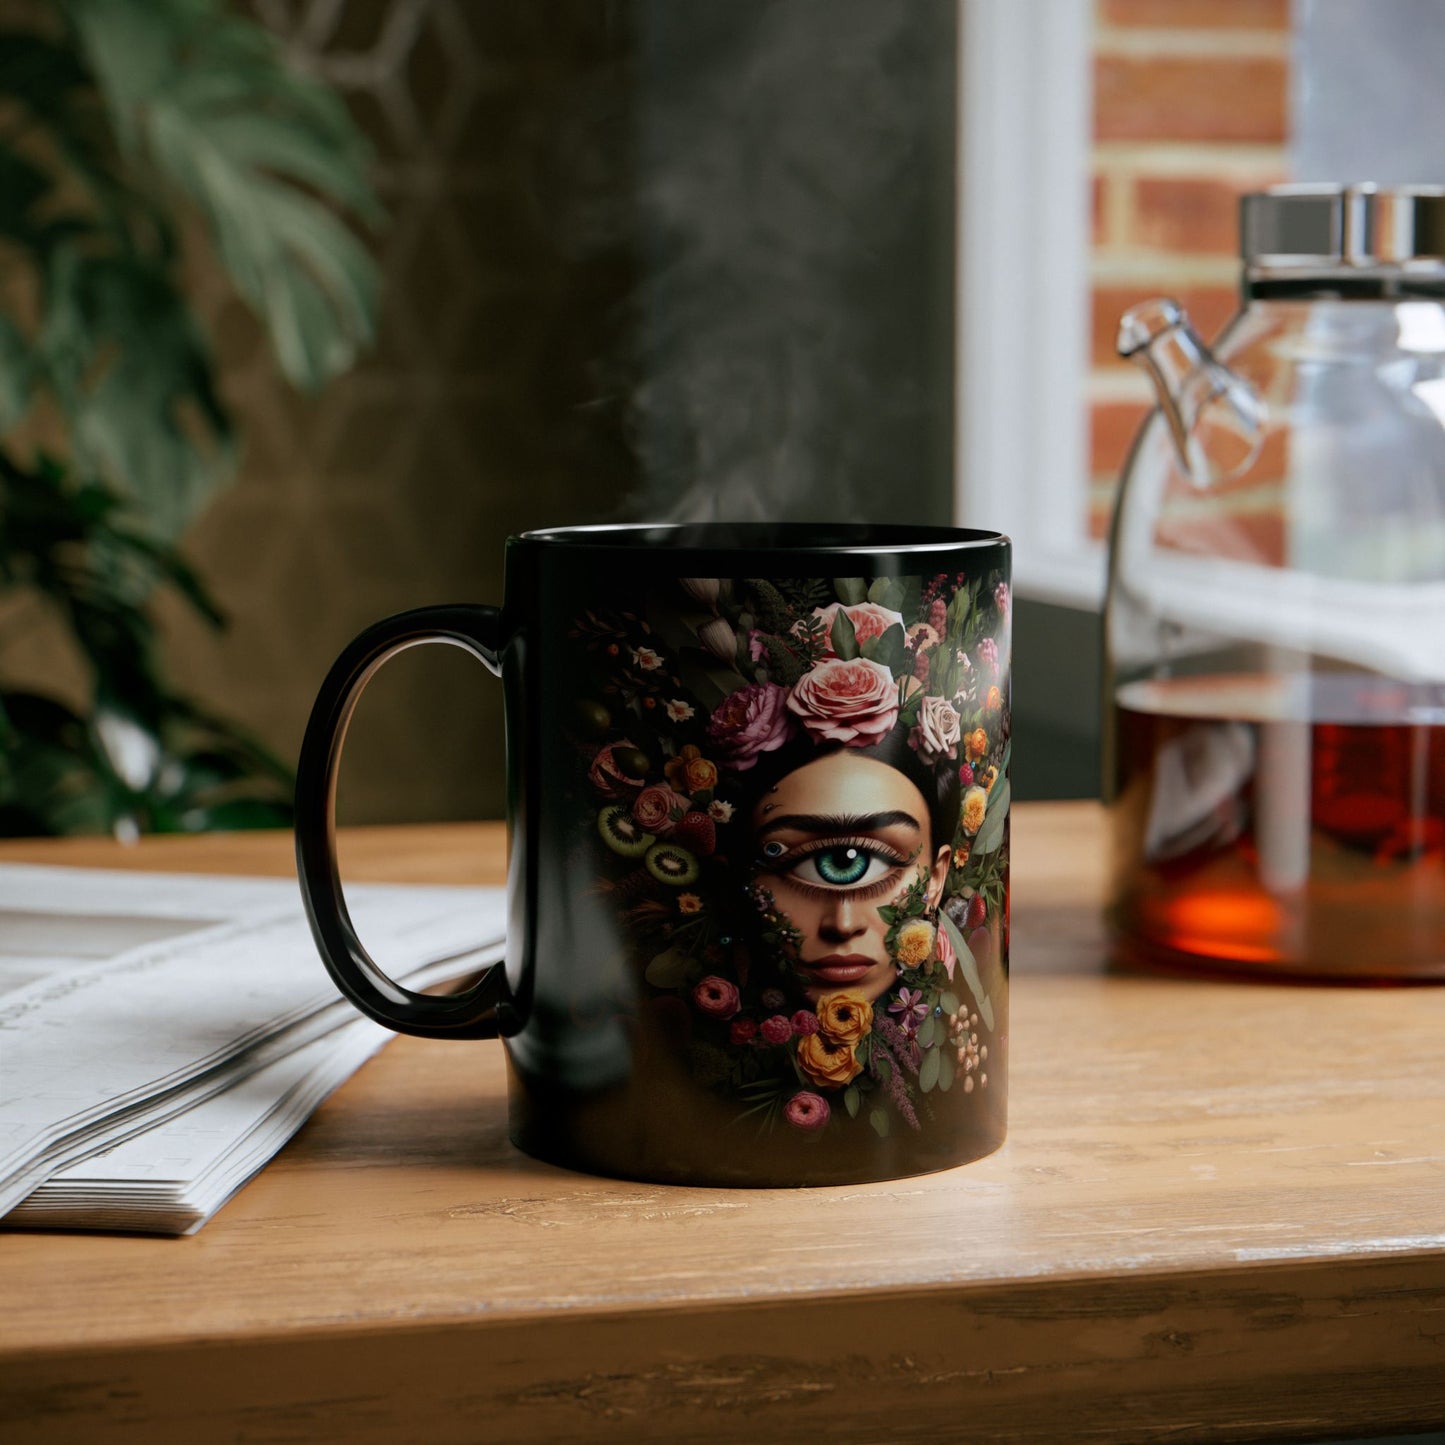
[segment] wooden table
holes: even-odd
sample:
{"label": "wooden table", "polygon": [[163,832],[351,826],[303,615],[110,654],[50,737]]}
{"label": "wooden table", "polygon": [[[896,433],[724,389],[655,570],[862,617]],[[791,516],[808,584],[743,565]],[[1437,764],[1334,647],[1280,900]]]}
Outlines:
{"label": "wooden table", "polygon": [[[529,1160],[507,1144],[501,1046],[397,1040],[328,1103],[290,1147],[194,1239],[14,1235],[0,1236],[0,1434],[5,1441],[627,1440],[1102,1440],[1311,1438],[1429,1428],[1445,1422],[1445,989],[1302,988],[1111,976],[1101,969],[1101,814],[1091,805],[1035,805],[1016,810],[1011,1140],[995,1157],[953,1172],[890,1184],[812,1191],[677,1189],[587,1178]],[[501,879],[504,843],[495,825],[359,831],[346,839],[345,867],[353,878],[471,882]],[[270,874],[290,870],[287,840],[257,834],[119,846],[93,842],[5,845],[0,858]]]}

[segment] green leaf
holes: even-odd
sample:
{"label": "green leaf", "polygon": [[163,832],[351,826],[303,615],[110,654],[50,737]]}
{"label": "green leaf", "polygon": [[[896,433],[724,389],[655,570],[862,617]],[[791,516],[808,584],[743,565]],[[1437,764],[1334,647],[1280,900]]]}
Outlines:
{"label": "green leaf", "polygon": [[849,1116],[853,1118],[857,1117],[861,1104],[861,1094],[856,1085],[849,1085],[844,1094],[844,1105]]}
{"label": "green leaf", "polygon": [[1008,779],[1000,779],[989,794],[984,822],[975,838],[972,853],[979,855],[986,855],[994,851],[1001,845],[1010,802],[1010,785]]}
{"label": "green leaf", "polygon": [[647,966],[644,976],[648,984],[661,989],[675,989],[683,987],[687,981],[689,960],[687,954],[675,948],[669,948],[652,959]]}
{"label": "green leaf", "polygon": [[945,1014],[957,1014],[961,1007],[960,1002],[955,994],[950,991],[945,991],[940,995],[939,1004]]}
{"label": "green leaf", "polygon": [[29,407],[34,369],[29,347],[19,330],[7,317],[0,315],[0,431],[8,431],[21,421]]}
{"label": "green leaf", "polygon": [[931,1092],[938,1082],[941,1064],[941,1049],[929,1049],[925,1054],[920,1069],[918,1078],[920,1089],[925,1093]]}
{"label": "green leaf", "polygon": [[922,1023],[918,1029],[917,1040],[921,1047],[927,1049],[932,1045],[936,1036],[937,1019],[931,1013]]}
{"label": "green leaf", "polygon": [[216,0],[65,0],[65,8],[100,84],[123,148],[139,157],[199,207],[234,286],[265,320],[278,361],[291,382],[314,389],[352,364],[360,349],[371,343],[377,306],[377,272],[369,254],[329,208],[339,206],[370,222],[380,215],[367,175],[368,152],[339,99],[318,82],[289,67],[277,40],[256,23],[228,14]]}
{"label": "green leaf", "polygon": [[879,1138],[889,1138],[890,1122],[886,1111],[878,1106],[869,1112],[869,1123]]}
{"label": "green leaf", "polygon": [[840,602],[847,606],[857,605],[865,601],[868,595],[868,584],[864,578],[833,578],[833,587]]}
{"label": "green leaf", "polygon": [[938,1088],[940,1092],[947,1092],[951,1087],[954,1080],[956,1068],[956,1056],[953,1050],[945,1044],[940,1047],[940,1064],[938,1080]]}
{"label": "green leaf", "polygon": [[870,640],[874,646],[873,658],[886,666],[896,675],[903,671],[905,664],[906,634],[900,624],[892,624],[880,637]]}
{"label": "green leaf", "polygon": [[[977,962],[954,922],[947,914],[939,911],[939,923],[947,933],[957,955],[959,972],[972,994],[981,1017],[989,1029],[994,1028],[994,1011],[978,971]],[[949,1012],[961,1012],[960,1008]]]}
{"label": "green leaf", "polygon": [[860,654],[853,622],[841,608],[835,615],[831,628],[830,639],[832,648],[838,659],[846,661],[857,658]]}
{"label": "green leaf", "polygon": [[869,587],[866,600],[895,612],[902,611],[905,594],[904,586],[899,580],[890,578],[877,578]]}

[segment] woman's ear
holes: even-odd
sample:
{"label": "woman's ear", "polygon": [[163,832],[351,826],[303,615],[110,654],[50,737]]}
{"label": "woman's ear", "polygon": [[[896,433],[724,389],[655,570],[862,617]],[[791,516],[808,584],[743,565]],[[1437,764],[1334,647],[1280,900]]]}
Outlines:
{"label": "woman's ear", "polygon": [[927,890],[927,904],[929,909],[935,909],[939,906],[952,858],[952,846],[943,844],[938,850],[930,872]]}

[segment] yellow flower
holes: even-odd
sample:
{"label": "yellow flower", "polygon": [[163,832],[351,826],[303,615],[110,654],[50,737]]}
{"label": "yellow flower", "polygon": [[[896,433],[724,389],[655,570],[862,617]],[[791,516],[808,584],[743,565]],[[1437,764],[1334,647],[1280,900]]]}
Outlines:
{"label": "yellow flower", "polygon": [[873,1017],[872,1004],[859,993],[844,990],[822,996],[815,1007],[822,1036],[834,1044],[852,1046],[860,1042],[871,1030]]}
{"label": "yellow flower", "polygon": [[684,893],[678,896],[677,903],[680,912],[684,914],[696,914],[702,910],[702,901],[699,896],[691,893]]}
{"label": "yellow flower", "polygon": [[896,935],[895,946],[895,956],[899,964],[906,968],[916,968],[932,956],[935,940],[935,927],[925,919],[915,918],[903,924]]}
{"label": "yellow flower", "polygon": [[693,744],[687,744],[664,766],[664,774],[669,784],[677,791],[692,794],[716,787],[719,776],[717,766],[711,761],[702,757],[700,748]]}
{"label": "yellow flower", "polygon": [[964,741],[968,757],[971,761],[982,758],[988,751],[989,744],[987,732],[984,728],[979,727],[965,735]]}
{"label": "yellow flower", "polygon": [[998,778],[999,774],[997,766],[990,766],[977,775],[977,781],[990,793]]}
{"label": "yellow flower", "polygon": [[985,701],[985,709],[989,711],[996,711],[1002,707],[1002,694],[1000,688],[995,685],[989,687]]}
{"label": "yellow flower", "polygon": [[967,833],[976,834],[983,824],[986,815],[988,795],[984,787],[974,786],[967,789],[964,795],[962,811],[962,826]]}
{"label": "yellow flower", "polygon": [[863,1069],[850,1047],[833,1044],[820,1033],[801,1037],[797,1047],[797,1062],[810,1081],[823,1088],[839,1088],[851,1083]]}

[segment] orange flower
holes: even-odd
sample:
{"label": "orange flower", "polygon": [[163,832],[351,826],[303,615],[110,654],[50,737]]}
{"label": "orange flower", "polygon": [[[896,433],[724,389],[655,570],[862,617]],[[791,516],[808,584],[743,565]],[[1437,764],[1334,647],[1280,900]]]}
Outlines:
{"label": "orange flower", "polygon": [[968,788],[964,795],[962,811],[962,828],[971,835],[976,834],[983,824],[986,815],[988,795],[984,788],[977,786]]}
{"label": "orange flower", "polygon": [[997,685],[989,687],[985,701],[985,708],[989,711],[996,711],[1002,707],[1002,694],[1000,689]]}
{"label": "orange flower", "polygon": [[997,766],[990,766],[977,774],[977,780],[986,791],[991,791],[999,776]]}
{"label": "orange flower", "polygon": [[692,743],[683,747],[675,757],[665,764],[664,773],[669,784],[679,792],[693,794],[716,787],[719,776],[717,765],[702,756],[700,748]]}
{"label": "orange flower", "polygon": [[972,761],[982,758],[988,751],[989,743],[988,736],[984,728],[979,727],[965,735],[964,741],[968,757]]}
{"label": "orange flower", "polygon": [[677,903],[680,912],[684,914],[697,914],[703,909],[702,901],[699,896],[691,893],[683,893],[678,896]]}
{"label": "orange flower", "polygon": [[822,1088],[841,1088],[852,1082],[862,1070],[851,1048],[830,1043],[821,1033],[801,1037],[797,1047],[797,1058],[799,1066],[812,1083]]}
{"label": "orange flower", "polygon": [[822,1036],[832,1043],[851,1047],[860,1042],[871,1031],[873,1016],[872,1004],[859,993],[843,990],[826,995],[817,1002],[816,1011]]}
{"label": "orange flower", "polygon": [[900,928],[895,941],[895,956],[900,965],[910,968],[917,968],[933,955],[936,932],[933,925],[923,918],[916,918],[908,921]]}

